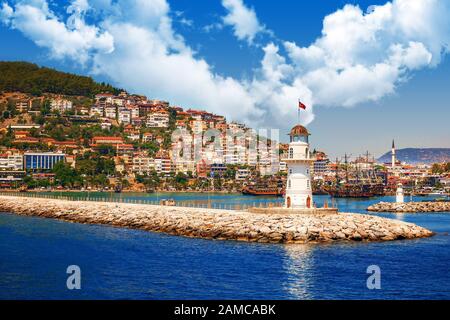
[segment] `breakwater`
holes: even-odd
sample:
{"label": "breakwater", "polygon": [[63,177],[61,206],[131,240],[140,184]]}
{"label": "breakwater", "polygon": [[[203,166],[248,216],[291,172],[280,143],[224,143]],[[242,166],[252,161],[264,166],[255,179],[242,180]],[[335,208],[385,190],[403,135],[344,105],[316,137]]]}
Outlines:
{"label": "breakwater", "polygon": [[333,214],[291,214],[287,213],[261,214],[244,211],[236,211],[213,209],[190,208],[135,204],[84,201],[75,201],[7,196],[0,196],[0,211],[24,215],[60,219],[73,222],[117,226],[198,238],[259,242],[282,243],[326,242],[335,241],[384,241],[400,239],[408,239],[432,236],[433,232],[413,224],[369,215],[345,213]]}
{"label": "breakwater", "polygon": [[382,202],[372,205],[367,208],[368,211],[379,212],[404,212],[408,213],[427,212],[450,212],[450,202],[438,201],[431,202],[430,200],[426,202],[407,202],[403,203],[389,202]]}

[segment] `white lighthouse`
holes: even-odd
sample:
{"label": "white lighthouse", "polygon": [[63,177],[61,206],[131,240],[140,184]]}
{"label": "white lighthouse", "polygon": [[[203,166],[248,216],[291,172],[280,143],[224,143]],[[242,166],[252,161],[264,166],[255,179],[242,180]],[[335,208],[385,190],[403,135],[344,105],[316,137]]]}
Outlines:
{"label": "white lighthouse", "polygon": [[313,206],[312,191],[310,175],[310,167],[314,160],[310,154],[308,138],[309,134],[306,128],[300,125],[295,125],[290,132],[290,140],[287,158],[283,160],[287,163],[288,171],[285,199],[285,208],[302,209],[310,208]]}
{"label": "white lighthouse", "polygon": [[404,193],[403,188],[401,183],[399,183],[397,187],[396,194],[396,202],[399,203],[404,203]]}

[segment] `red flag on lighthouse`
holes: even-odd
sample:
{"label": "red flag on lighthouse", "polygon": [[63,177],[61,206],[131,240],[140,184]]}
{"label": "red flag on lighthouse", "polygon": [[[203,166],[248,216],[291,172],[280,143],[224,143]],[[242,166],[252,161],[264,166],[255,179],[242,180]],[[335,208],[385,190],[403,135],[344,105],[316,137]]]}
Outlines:
{"label": "red flag on lighthouse", "polygon": [[304,104],[299,100],[298,101],[298,105],[299,109],[304,109],[305,110],[306,109],[306,105]]}

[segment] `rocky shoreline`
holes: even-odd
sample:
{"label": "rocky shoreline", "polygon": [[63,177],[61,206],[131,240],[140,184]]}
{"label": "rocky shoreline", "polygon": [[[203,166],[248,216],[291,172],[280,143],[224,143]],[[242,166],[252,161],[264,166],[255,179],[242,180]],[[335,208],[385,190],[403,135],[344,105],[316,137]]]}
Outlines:
{"label": "rocky shoreline", "polygon": [[183,236],[209,239],[242,241],[268,243],[295,243],[318,242],[347,241],[385,241],[429,237],[435,233],[411,223],[369,215],[347,213],[331,214],[262,214],[238,211],[134,204],[84,201],[75,201],[7,196],[0,196],[0,212],[7,212],[23,215],[51,218],[80,223],[101,224],[145,230]]}
{"label": "rocky shoreline", "polygon": [[450,202],[445,202],[407,202],[403,203],[389,202],[382,202],[372,205],[367,208],[368,211],[377,212],[396,212],[415,213],[446,212],[450,212]]}

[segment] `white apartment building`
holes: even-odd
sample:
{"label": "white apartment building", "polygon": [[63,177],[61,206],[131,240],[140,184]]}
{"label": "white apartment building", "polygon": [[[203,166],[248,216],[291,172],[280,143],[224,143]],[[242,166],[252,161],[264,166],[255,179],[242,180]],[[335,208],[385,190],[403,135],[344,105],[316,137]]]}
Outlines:
{"label": "white apartment building", "polygon": [[170,158],[156,158],[154,159],[155,163],[155,168],[158,173],[159,174],[163,173],[167,175],[168,174],[172,171],[172,163]]}
{"label": "white apartment building", "polygon": [[125,105],[125,100],[121,97],[114,97],[110,100],[112,100],[112,104],[121,107]]}
{"label": "white apartment building", "polygon": [[155,164],[155,160],[153,158],[147,157],[133,157],[132,162],[132,172],[136,174],[142,175],[145,174],[149,175],[152,171],[156,170]]}
{"label": "white apartment building", "polygon": [[119,109],[118,116],[118,122],[122,124],[127,124],[131,123],[131,111],[127,109]]}
{"label": "white apartment building", "polygon": [[29,108],[29,102],[25,100],[19,100],[21,101],[17,101],[15,106],[17,110],[18,111],[22,113],[27,111]]}
{"label": "white apartment building", "polygon": [[105,117],[112,119],[116,119],[117,115],[117,107],[115,106],[108,106],[104,108],[105,113]]}
{"label": "white apartment building", "polygon": [[238,169],[236,172],[235,176],[235,180],[240,181],[242,181],[246,179],[250,174],[250,170],[248,169]]}
{"label": "white apartment building", "polygon": [[131,114],[131,118],[134,119],[139,118],[139,107],[136,105],[131,105],[126,107],[128,108],[126,109],[130,110]]}
{"label": "white apartment building", "polygon": [[194,171],[195,173],[195,162],[191,160],[187,160],[183,161],[176,161],[174,164],[174,168],[176,173],[181,172],[185,174],[187,174],[189,171],[193,173]]}
{"label": "white apartment building", "polygon": [[169,124],[169,115],[167,111],[158,111],[156,112],[150,113],[147,115],[146,126],[152,128],[167,128]]}
{"label": "white apartment building", "polygon": [[104,107],[102,106],[96,105],[92,105],[90,109],[89,114],[91,117],[97,116],[99,117],[103,117],[104,111]]}
{"label": "white apartment building", "polygon": [[6,154],[0,155],[0,170],[17,171],[23,170],[23,155],[16,153],[18,154]]}
{"label": "white apartment building", "polygon": [[198,134],[202,133],[204,129],[206,124],[205,123],[203,120],[193,120],[191,123],[191,128],[194,134]]}

